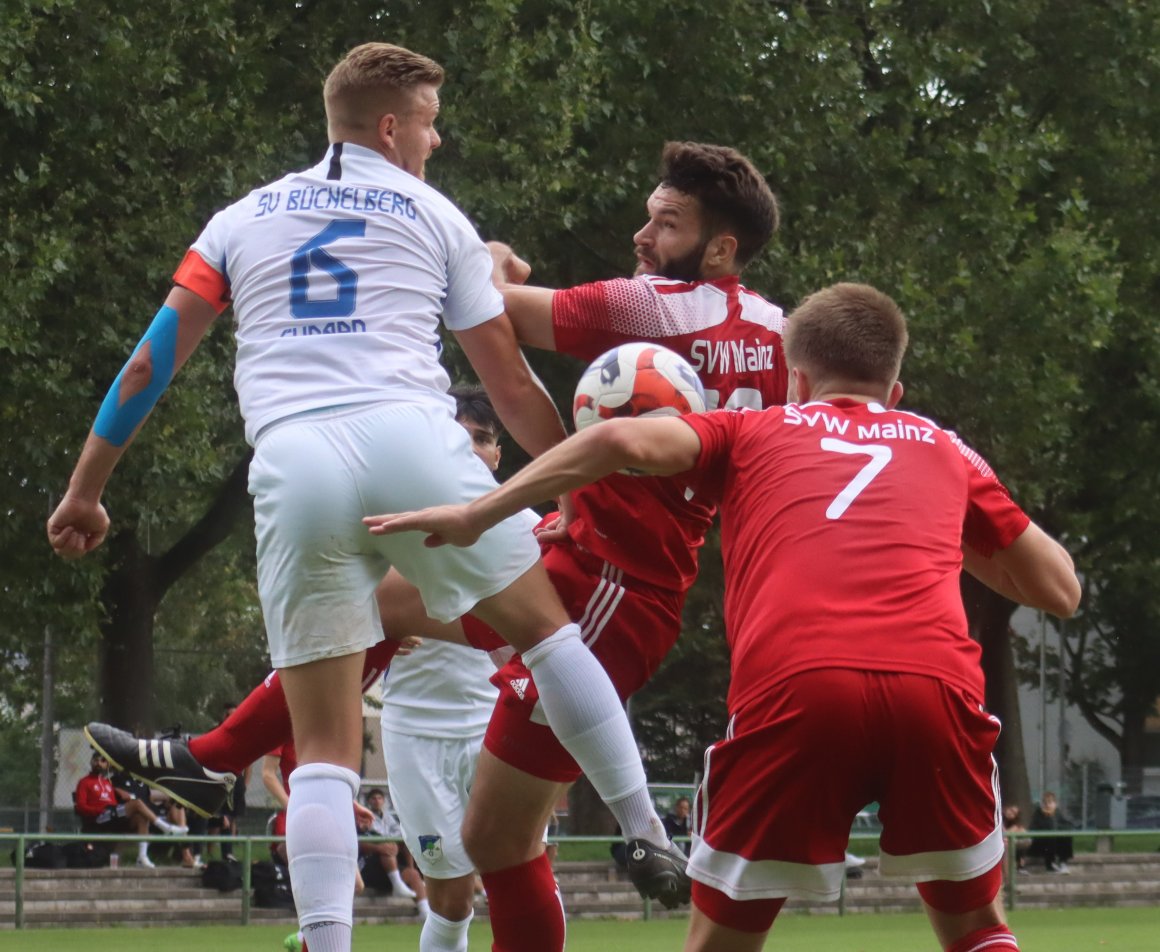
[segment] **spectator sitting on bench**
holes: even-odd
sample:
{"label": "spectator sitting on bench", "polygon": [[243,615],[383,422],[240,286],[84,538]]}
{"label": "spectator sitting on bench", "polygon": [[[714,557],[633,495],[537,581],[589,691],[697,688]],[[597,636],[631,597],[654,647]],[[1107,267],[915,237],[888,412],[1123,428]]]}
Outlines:
{"label": "spectator sitting on bench", "polygon": [[[186,832],[190,831],[185,808],[167,795],[158,790],[154,789],[125,771],[118,771],[111,774],[110,780],[115,790],[125,793],[149,807],[155,815],[165,820],[172,826]],[[190,846],[173,844],[170,852],[180,860],[182,867],[193,869],[196,865]],[[162,832],[167,832],[160,827],[156,828]]]}
{"label": "spectator sitting on bench", "polygon": [[[389,888],[392,895],[410,899],[415,902],[421,919],[425,920],[429,910],[424,881],[405,845],[399,842],[371,843],[359,842],[359,870],[366,885],[377,890]],[[377,787],[369,790],[366,796],[365,813],[356,813],[356,825],[360,835],[402,837],[401,825],[383,789]]]}
{"label": "spectator sitting on bench", "polygon": [[[1033,839],[1028,851],[1028,856],[1042,858],[1047,872],[1066,874],[1070,872],[1067,862],[1073,855],[1073,842],[1071,837],[1038,837]],[[1058,798],[1053,791],[1045,791],[1042,795],[1040,803],[1033,813],[1029,829],[1033,831],[1048,830],[1066,830],[1074,828],[1074,824],[1066,818],[1058,806]]]}
{"label": "spectator sitting on bench", "polygon": [[[157,816],[146,803],[126,791],[115,788],[108,775],[110,768],[109,762],[103,755],[93,752],[90,763],[90,772],[79,780],[74,793],[75,810],[81,820],[82,831],[88,833],[124,833],[136,835],[146,835],[151,824],[169,835],[183,835],[189,831],[183,826],[175,825]],[[148,855],[148,842],[139,842],[136,865],[150,868],[154,866]]]}

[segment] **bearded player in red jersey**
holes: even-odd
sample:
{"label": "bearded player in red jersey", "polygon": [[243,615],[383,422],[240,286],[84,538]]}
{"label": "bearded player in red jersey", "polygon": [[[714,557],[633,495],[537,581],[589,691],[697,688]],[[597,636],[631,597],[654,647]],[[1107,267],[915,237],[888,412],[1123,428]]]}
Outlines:
{"label": "bearded player in red jersey", "polygon": [[466,544],[504,515],[625,467],[697,481],[707,498],[720,501],[726,585],[725,611],[732,670],[727,737],[707,750],[690,861],[694,905],[685,952],[757,952],[786,897],[837,898],[852,819],[865,802],[879,801],[881,871],[916,882],[937,938],[948,952],[1010,952],[1019,948],[997,900],[1004,847],[993,749],[1000,724],[984,711],[980,647],[969,638],[958,582],[964,567],[1013,600],[1067,618],[1077,607],[1081,591],[1069,555],[1015,505],[982,457],[924,417],[893,409],[903,393],[897,378],[907,339],[905,320],[892,300],[866,285],[844,284],[812,295],[788,320],[786,339],[791,404],[766,411],[613,421],[589,428],[545,454],[498,490],[465,506],[365,520],[374,532],[427,531],[430,543]]}
{"label": "bearded player in red jersey", "polygon": [[[507,310],[522,343],[589,361],[616,345],[632,341],[657,342],[685,356],[699,373],[709,406],[761,407],[784,402],[787,380],[781,341],[783,310],[741,286],[738,275],[766,244],[777,227],[777,204],[769,186],[750,162],[732,148],[692,143],[668,143],[663,151],[660,183],[647,201],[648,222],[634,236],[638,275],[559,290],[519,286],[530,270],[505,245],[491,245]],[[622,698],[627,699],[647,682],[678,638],[685,595],[696,577],[698,552],[716,509],[689,480],[613,475],[572,495],[575,514],[564,531],[540,535],[545,565],[558,593]],[[564,914],[543,843],[543,829],[564,790],[582,774],[578,766],[554,738],[539,710],[535,681],[517,655],[493,679],[501,693],[487,732],[464,825],[464,841],[485,882],[496,952],[558,952],[564,944]],[[386,628],[430,634],[406,614],[419,606],[398,590],[379,602]],[[487,649],[499,644],[494,633],[469,615],[461,621],[470,643]],[[640,862],[630,843],[627,863]]]}

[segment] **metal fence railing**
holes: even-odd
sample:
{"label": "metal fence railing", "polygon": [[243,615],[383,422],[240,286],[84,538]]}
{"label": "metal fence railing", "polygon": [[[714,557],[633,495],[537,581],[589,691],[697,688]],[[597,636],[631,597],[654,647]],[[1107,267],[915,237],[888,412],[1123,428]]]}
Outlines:
{"label": "metal fence railing", "polygon": [[[230,845],[236,854],[240,852],[242,883],[241,891],[240,924],[246,925],[250,923],[252,903],[252,883],[251,874],[255,843],[264,845],[284,841],[284,837],[264,835],[242,836],[135,836],[116,834],[38,833],[6,833],[0,833],[0,843],[14,845],[14,925],[16,929],[24,929],[25,852],[29,843],[52,842],[74,842],[81,838],[87,842],[132,843],[143,842],[173,844],[213,843]],[[1120,829],[1080,829],[1061,831],[1024,831],[1003,834],[1008,843],[1005,857],[1006,869],[1004,893],[1006,907],[1011,910],[1016,904],[1016,881],[1017,855],[1012,841],[1016,839],[1076,837],[1094,838],[1110,845],[1115,839],[1158,836],[1160,830]],[[598,843],[610,845],[620,841],[620,837],[600,836],[559,836],[550,838],[549,842],[559,845],[574,843]],[[850,838],[851,846],[868,841],[875,842],[878,837],[876,833],[853,833]],[[844,877],[838,905],[838,915],[845,915],[846,882]],[[361,837],[362,842],[400,842],[398,837]],[[650,899],[643,901],[643,918],[651,919],[652,907]],[[688,841],[688,837],[677,837],[678,842]]]}

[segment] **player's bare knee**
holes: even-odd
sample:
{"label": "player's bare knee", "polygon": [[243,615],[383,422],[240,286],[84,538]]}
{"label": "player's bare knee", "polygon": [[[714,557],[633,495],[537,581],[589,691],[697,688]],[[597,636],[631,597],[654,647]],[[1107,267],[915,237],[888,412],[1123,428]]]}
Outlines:
{"label": "player's bare knee", "polygon": [[543,848],[543,842],[535,835],[521,838],[519,831],[505,830],[495,823],[465,821],[462,831],[464,847],[469,857],[481,873],[497,871],[528,862],[536,857]]}
{"label": "player's bare knee", "polygon": [[436,879],[428,877],[426,881],[428,898],[431,909],[438,915],[452,922],[461,922],[473,912],[475,879],[474,874],[451,879]]}
{"label": "player's bare knee", "polygon": [[527,650],[571,622],[541,562],[534,567],[498,594],[481,600],[471,612],[502,635],[506,641],[518,650]]}

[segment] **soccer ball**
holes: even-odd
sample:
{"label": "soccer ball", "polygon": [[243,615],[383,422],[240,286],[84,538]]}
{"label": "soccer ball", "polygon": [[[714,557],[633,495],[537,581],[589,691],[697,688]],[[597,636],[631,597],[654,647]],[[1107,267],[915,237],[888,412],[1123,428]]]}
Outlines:
{"label": "soccer ball", "polygon": [[573,416],[577,432],[596,422],[620,417],[667,416],[704,412],[706,408],[704,389],[692,366],[679,354],[654,343],[627,343],[612,349],[594,360],[585,371],[578,384],[573,403]]}

